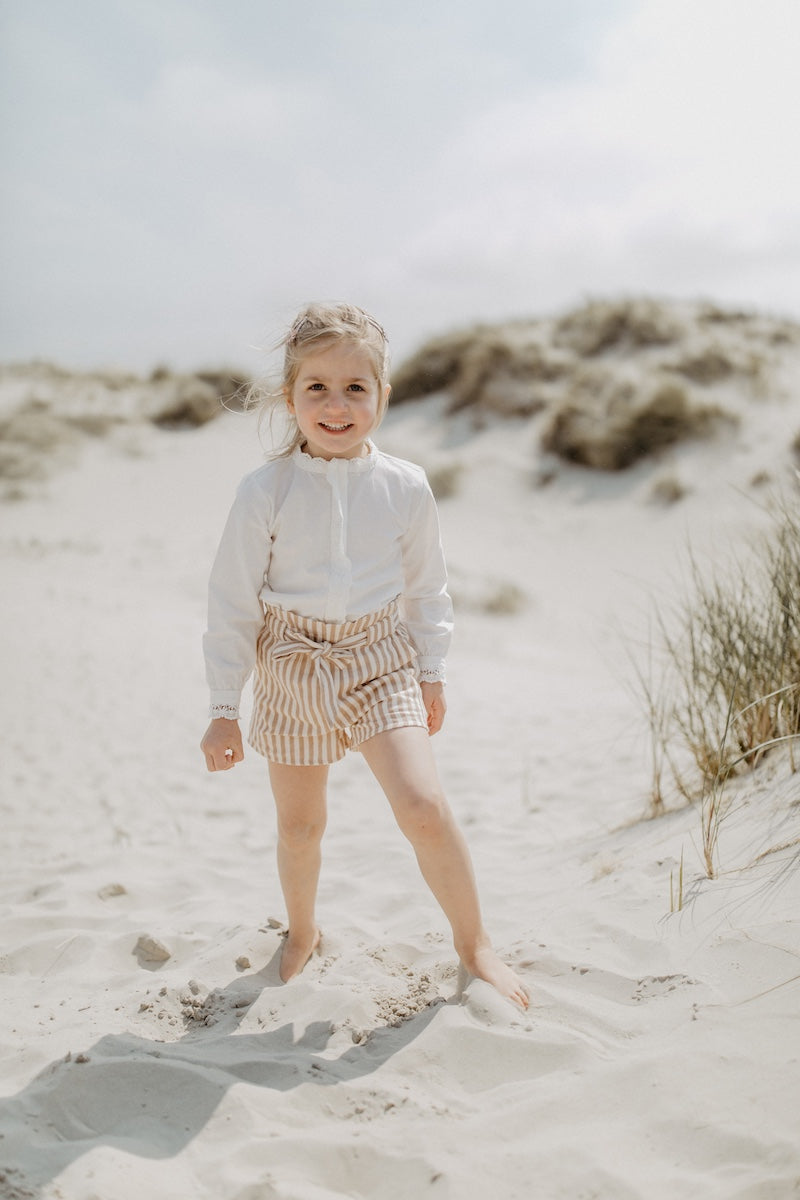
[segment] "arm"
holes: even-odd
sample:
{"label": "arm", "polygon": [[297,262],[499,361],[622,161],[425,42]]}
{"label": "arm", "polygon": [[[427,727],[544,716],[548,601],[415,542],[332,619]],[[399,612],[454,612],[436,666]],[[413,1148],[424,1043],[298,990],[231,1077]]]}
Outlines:
{"label": "arm", "polygon": [[423,478],[409,527],[402,540],[404,583],[403,598],[409,634],[417,651],[423,701],[428,715],[428,730],[433,735],[442,727],[446,709],[444,692],[445,672],[445,656],[449,648],[453,625],[452,603],[447,590],[447,576],[435,500],[427,482]]}
{"label": "arm", "polygon": [[208,601],[208,623],[203,643],[213,719],[201,743],[209,771],[227,769],[243,758],[242,739],[238,724],[238,708],[242,689],[253,669],[258,635],[263,621],[263,609],[260,594],[268,570],[270,554],[270,507],[267,496],[250,475],[241,484],[226,523],[211,573]]}

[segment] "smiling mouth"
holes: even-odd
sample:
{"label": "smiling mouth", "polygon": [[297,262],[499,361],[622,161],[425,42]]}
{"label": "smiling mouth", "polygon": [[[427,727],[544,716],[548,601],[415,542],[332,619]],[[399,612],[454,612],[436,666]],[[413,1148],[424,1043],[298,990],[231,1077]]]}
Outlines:
{"label": "smiling mouth", "polygon": [[336,423],[338,424],[320,422],[320,427],[329,432],[338,433],[343,432],[353,427],[351,423]]}

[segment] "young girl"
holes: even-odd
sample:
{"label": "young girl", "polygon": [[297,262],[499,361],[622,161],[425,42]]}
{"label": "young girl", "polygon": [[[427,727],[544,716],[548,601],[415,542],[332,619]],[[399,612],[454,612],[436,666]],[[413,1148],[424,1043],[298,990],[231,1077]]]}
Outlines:
{"label": "young girl", "polygon": [[283,982],[300,973],[321,940],[315,913],[329,765],[357,747],[385,793],[401,829],[412,844],[423,875],[451,924],[455,948],[466,970],[524,1008],[529,1000],[522,982],[494,951],[483,925],[469,852],[440,787],[428,737],[440,730],[445,716],[444,660],[453,626],[434,499],[421,468],[381,453],[370,439],[385,413],[390,392],[386,335],[376,320],[355,306],[313,304],[299,315],[283,343],[285,353],[282,398],[294,432],[288,447],[242,480],[222,538],[210,579],[208,628],[204,640],[212,719],[201,744],[209,771],[227,770],[244,758],[237,710],[243,685],[255,670],[249,744],[267,758],[277,813],[279,874],[290,926],[279,969]]}

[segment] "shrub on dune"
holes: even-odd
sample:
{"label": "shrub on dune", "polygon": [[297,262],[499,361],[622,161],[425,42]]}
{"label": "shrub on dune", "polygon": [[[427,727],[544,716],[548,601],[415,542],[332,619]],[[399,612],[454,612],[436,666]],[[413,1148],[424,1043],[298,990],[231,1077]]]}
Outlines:
{"label": "shrub on dune", "polygon": [[250,385],[250,380],[242,374],[234,370],[222,368],[220,369],[206,369],[195,372],[195,377],[202,382],[212,387],[224,407],[229,410],[240,410],[244,408],[247,391]]}
{"label": "shrub on dune", "polygon": [[616,471],[627,468],[639,460],[679,441],[707,436],[723,421],[732,421],[717,407],[693,404],[685,388],[668,380],[657,382],[642,392],[633,382],[605,369],[594,368],[586,370],[576,378],[573,388],[557,407],[542,435],[542,448],[570,462],[598,469]]}
{"label": "shrub on dune", "polygon": [[590,301],[580,308],[562,317],[556,326],[555,337],[556,344],[566,346],[578,355],[591,358],[610,350],[629,350],[669,345],[679,340],[684,327],[667,307],[652,299],[631,299],[616,301],[600,300]]}
{"label": "shrub on dune", "polygon": [[464,356],[483,328],[479,326],[435,337],[429,340],[411,357],[396,368],[392,376],[392,402],[396,404],[430,395],[450,388],[458,377]]}
{"label": "shrub on dune", "polygon": [[163,428],[174,429],[197,428],[216,418],[222,410],[220,399],[215,389],[209,384],[195,377],[191,377],[180,383],[164,407],[153,418],[153,422]]}
{"label": "shrub on dune", "polygon": [[429,484],[435,497],[439,501],[452,498],[458,494],[461,486],[464,470],[463,464],[457,461],[453,461],[430,468],[426,472]]}
{"label": "shrub on dune", "polygon": [[572,363],[561,355],[551,352],[535,337],[526,337],[521,324],[506,326],[479,326],[427,342],[418,353],[399,367],[393,378],[392,402],[397,403],[442,391],[449,392],[450,402],[447,410],[452,413],[468,409],[511,417],[530,416],[541,410],[547,402],[537,385],[556,381],[568,372]]}
{"label": "shrub on dune", "polygon": [[450,388],[451,400],[449,411],[454,412],[468,408],[510,416],[530,416],[541,410],[547,403],[537,385],[557,380],[565,371],[564,365],[553,357],[547,355],[541,346],[534,342],[520,344],[499,329],[476,338],[463,354],[458,372]]}
{"label": "shrub on dune", "polygon": [[762,383],[765,364],[763,355],[738,347],[734,349],[717,344],[708,344],[698,349],[694,349],[674,361],[664,364],[665,369],[676,372],[695,383],[705,386],[710,386],[736,378],[745,379],[754,384]]}
{"label": "shrub on dune", "polygon": [[70,421],[56,414],[48,403],[32,398],[22,404],[14,411],[0,421],[0,477],[10,480],[40,479],[46,476],[45,464],[48,460],[68,454],[78,440],[78,434]]}
{"label": "shrub on dune", "polygon": [[158,378],[152,377],[155,383],[167,387],[168,397],[152,419],[160,427],[170,429],[188,429],[199,428],[220,415],[224,409],[240,410],[244,407],[249,381],[243,376],[228,370],[204,370],[185,376],[172,376],[166,368],[157,368]]}

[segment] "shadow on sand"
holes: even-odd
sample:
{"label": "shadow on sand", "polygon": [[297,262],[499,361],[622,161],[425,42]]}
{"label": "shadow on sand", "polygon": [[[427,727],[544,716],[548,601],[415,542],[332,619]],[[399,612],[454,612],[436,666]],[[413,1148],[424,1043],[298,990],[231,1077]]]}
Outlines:
{"label": "shadow on sand", "polygon": [[237,1034],[236,1030],[266,988],[282,986],[277,972],[280,950],[260,972],[241,977],[210,995],[218,1024],[191,1028],[176,1042],[151,1040],[132,1034],[106,1035],[81,1055],[60,1059],[43,1070],[17,1095],[0,1102],[0,1194],[5,1185],[14,1199],[32,1198],[80,1156],[100,1144],[151,1159],[168,1158],[180,1153],[203,1129],[229,1089],[238,1082],[285,1092],[306,1083],[326,1088],[371,1074],[419,1036],[431,1022],[439,1006],[435,1003],[396,1027],[378,1026],[362,1041],[335,1057],[324,1056],[334,1032],[328,1021],[313,1021],[297,1038],[292,1023],[259,1034]]}

